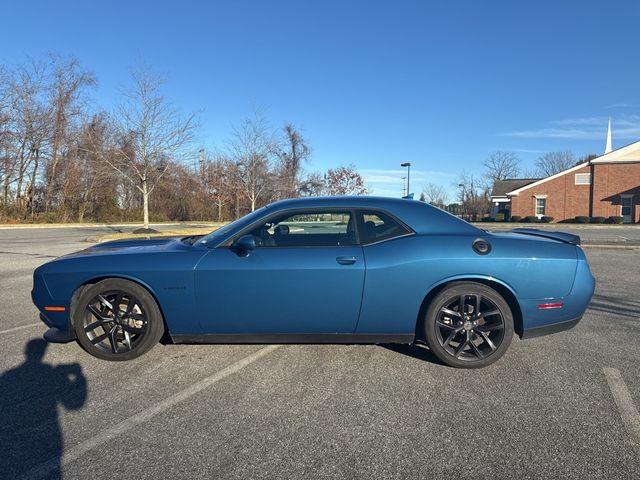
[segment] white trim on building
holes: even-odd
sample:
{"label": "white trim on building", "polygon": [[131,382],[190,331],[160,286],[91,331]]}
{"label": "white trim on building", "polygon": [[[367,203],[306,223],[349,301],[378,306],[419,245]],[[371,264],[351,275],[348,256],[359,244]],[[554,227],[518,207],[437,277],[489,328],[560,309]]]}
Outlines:
{"label": "white trim on building", "polygon": [[612,151],[590,161],[593,164],[620,163],[634,163],[640,161],[640,141],[638,141]]}
{"label": "white trim on building", "polygon": [[560,172],[556,174],[537,181],[520,188],[507,193],[508,196],[517,196],[522,191],[526,190],[554,179],[562,176],[568,173],[579,169],[589,165],[589,162],[585,162],[583,163]]}

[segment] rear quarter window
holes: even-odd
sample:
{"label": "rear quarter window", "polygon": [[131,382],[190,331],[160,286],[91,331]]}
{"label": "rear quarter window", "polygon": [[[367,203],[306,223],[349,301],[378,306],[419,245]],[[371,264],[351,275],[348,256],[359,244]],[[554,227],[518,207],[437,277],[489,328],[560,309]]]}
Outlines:
{"label": "rear quarter window", "polygon": [[359,219],[361,235],[361,243],[366,245],[396,238],[408,235],[413,232],[391,216],[383,212],[373,211],[361,211],[359,214]]}

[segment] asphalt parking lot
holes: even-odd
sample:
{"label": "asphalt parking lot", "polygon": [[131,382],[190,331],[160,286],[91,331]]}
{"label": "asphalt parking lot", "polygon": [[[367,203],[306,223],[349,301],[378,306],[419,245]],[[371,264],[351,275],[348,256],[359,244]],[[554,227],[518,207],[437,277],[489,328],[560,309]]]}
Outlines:
{"label": "asphalt parking lot", "polygon": [[31,273],[35,267],[56,256],[86,247],[80,240],[104,229],[0,230],[0,366],[1,436],[0,477],[5,478],[154,478],[570,478],[640,479],[640,249],[585,249],[598,283],[595,297],[582,322],[572,331],[525,341],[515,338],[505,357],[488,368],[473,371],[457,370],[440,365],[428,350],[416,347],[304,345],[266,346],[160,345],[136,361],[121,363],[103,362],[87,355],[75,344],[45,346],[36,340],[45,332],[30,301]]}

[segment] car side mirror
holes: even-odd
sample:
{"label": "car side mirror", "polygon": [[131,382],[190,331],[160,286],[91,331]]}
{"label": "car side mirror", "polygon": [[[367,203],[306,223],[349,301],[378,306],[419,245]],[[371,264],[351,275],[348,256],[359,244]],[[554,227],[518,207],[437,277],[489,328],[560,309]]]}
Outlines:
{"label": "car side mirror", "polygon": [[241,256],[246,256],[256,248],[255,239],[253,235],[244,235],[236,240],[232,245],[231,248],[234,252]]}

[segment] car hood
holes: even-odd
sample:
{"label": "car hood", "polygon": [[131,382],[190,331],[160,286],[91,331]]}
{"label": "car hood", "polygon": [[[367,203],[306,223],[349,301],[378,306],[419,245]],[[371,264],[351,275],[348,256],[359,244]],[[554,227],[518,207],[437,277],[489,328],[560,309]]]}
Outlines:
{"label": "car hood", "polygon": [[146,239],[118,240],[97,244],[85,249],[65,256],[60,258],[66,258],[88,256],[111,255],[116,254],[120,255],[135,254],[163,253],[169,251],[184,250],[194,248],[186,243],[182,242],[180,238],[161,238],[159,239]]}

